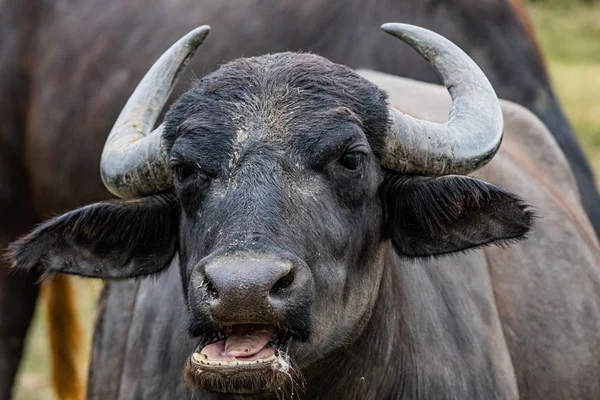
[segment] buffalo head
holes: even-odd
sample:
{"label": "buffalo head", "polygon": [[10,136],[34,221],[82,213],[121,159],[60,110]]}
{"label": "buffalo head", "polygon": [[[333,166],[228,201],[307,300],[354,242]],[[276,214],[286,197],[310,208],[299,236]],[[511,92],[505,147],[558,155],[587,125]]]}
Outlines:
{"label": "buffalo head", "polygon": [[502,118],[498,101],[487,79],[471,59],[449,41],[425,29],[399,24],[386,24],[383,29],[413,46],[438,70],[453,98],[453,108],[447,124],[437,124],[412,118],[389,106],[384,92],[349,69],[312,54],[283,53],[236,60],[207,75],[173,105],[163,124],[151,132],[179,72],[209,30],[205,27],[189,33],[160,58],[139,85],[116,122],[104,149],[102,169],[104,183],[115,194],[126,199],[87,206],[46,222],[11,247],[15,264],[22,268],[40,268],[50,273],[66,273],[105,278],[135,277],[164,271],[177,252],[188,315],[188,331],[199,343],[191,352],[185,372],[189,383],[213,391],[236,393],[261,393],[284,387],[292,371],[307,371],[353,342],[362,332],[370,316],[388,258],[433,256],[524,236],[533,216],[517,197],[494,186],[464,175],[489,162],[502,142]]}

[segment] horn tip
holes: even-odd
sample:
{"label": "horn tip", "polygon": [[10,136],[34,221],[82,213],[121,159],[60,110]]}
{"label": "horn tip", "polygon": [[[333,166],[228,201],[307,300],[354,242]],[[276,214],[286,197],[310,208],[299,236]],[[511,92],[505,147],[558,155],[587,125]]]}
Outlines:
{"label": "horn tip", "polygon": [[381,29],[385,32],[404,41],[414,39],[417,34],[424,37],[439,36],[434,32],[429,30],[415,25],[404,23],[391,22],[381,25]]}
{"label": "horn tip", "polygon": [[185,35],[181,40],[190,44],[194,48],[198,47],[205,39],[209,33],[211,28],[209,25],[202,25],[192,30]]}
{"label": "horn tip", "polygon": [[212,28],[208,25],[203,25],[196,28],[192,31],[191,30],[190,35],[198,38],[202,40],[208,35],[211,29]]}
{"label": "horn tip", "polygon": [[393,28],[393,26],[397,23],[385,23],[381,25],[381,29],[386,32],[387,32]]}
{"label": "horn tip", "polygon": [[408,24],[393,22],[388,22],[390,23],[385,23],[381,25],[381,29],[385,32],[391,34],[395,33],[396,32],[405,30],[410,27],[415,27],[413,26]]}

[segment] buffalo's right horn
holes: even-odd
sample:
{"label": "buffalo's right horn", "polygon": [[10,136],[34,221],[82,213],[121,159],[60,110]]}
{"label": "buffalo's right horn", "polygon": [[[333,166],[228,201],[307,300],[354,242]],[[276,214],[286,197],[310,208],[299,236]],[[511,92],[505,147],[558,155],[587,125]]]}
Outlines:
{"label": "buffalo's right horn", "polygon": [[172,173],[169,167],[166,151],[162,142],[162,125],[151,132],[176,82],[190,59],[209,32],[210,26],[201,26],[190,32],[170,47],[155,63],[142,79],[122,110],[109,135],[103,150],[100,169],[103,183],[111,193],[122,198],[130,198],[163,191],[172,186]]}
{"label": "buffalo's right horn", "polygon": [[396,23],[389,23],[382,26],[384,31],[402,40],[411,46],[431,64],[442,79],[452,98],[452,106],[448,123],[442,124],[416,119],[390,107],[390,112],[393,122],[381,162],[384,167],[402,173],[436,176],[451,174],[467,174],[481,167],[491,160],[501,144],[503,133],[503,117],[498,99],[489,81],[474,61],[451,41],[429,30],[411,25]]}

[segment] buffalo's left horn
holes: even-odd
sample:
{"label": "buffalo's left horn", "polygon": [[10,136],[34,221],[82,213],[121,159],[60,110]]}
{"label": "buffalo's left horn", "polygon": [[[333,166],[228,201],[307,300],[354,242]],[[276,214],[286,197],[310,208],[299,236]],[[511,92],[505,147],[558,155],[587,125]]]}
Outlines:
{"label": "buffalo's left horn", "polygon": [[110,192],[122,198],[130,198],[163,191],[172,186],[172,174],[169,167],[166,151],[162,142],[162,125],[151,131],[181,73],[209,32],[210,26],[201,26],[190,32],[170,47],[155,63],[142,79],[122,110],[109,135],[103,150],[100,169],[103,182]]}
{"label": "buffalo's left horn", "polygon": [[390,112],[393,119],[392,129],[386,140],[386,148],[382,156],[382,166],[398,172],[431,176],[439,176],[449,174],[466,174],[481,167],[491,160],[501,144],[503,133],[503,119],[498,99],[489,81],[474,61],[459,48],[447,39],[429,30],[411,25],[396,23],[389,23],[382,26],[384,31],[402,40],[411,46],[430,63],[442,79],[452,98],[452,106],[448,122],[442,124],[416,119],[391,107]]}

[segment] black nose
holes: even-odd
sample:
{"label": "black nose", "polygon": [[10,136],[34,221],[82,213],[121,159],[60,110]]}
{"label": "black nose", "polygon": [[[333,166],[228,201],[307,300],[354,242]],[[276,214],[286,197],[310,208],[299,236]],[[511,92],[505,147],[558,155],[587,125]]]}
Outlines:
{"label": "black nose", "polygon": [[204,278],[200,285],[200,290],[206,291],[203,297],[213,317],[223,324],[258,323],[272,323],[282,318],[288,308],[295,304],[302,303],[306,300],[309,278],[306,270],[289,261],[241,257],[215,260],[204,267]]}

